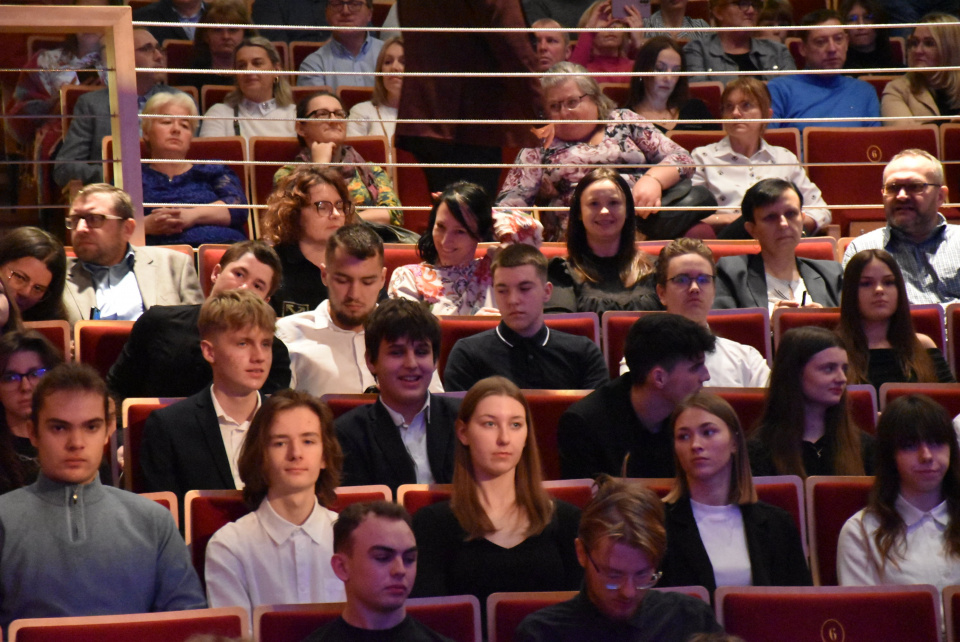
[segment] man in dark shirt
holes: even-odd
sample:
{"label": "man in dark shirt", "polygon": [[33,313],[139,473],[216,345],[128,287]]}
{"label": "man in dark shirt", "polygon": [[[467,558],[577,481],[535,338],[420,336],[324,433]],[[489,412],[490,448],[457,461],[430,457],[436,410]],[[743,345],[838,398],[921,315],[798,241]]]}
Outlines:
{"label": "man in dark shirt", "polygon": [[405,603],[415,580],[417,560],[417,546],[409,515],[403,507],[391,502],[380,501],[364,504],[352,504],[342,511],[334,525],[333,555],[331,565],[335,573],[344,583],[346,602],[341,617],[313,632],[302,642],[345,642],[376,640],[380,642],[450,642],[447,638],[436,633],[406,614]]}
{"label": "man in dark shirt", "polygon": [[489,376],[500,375],[509,379],[522,389],[594,389],[608,381],[608,372],[601,352],[594,342],[584,337],[549,329],[544,322],[543,305],[550,297],[553,285],[547,281],[547,260],[537,248],[523,244],[515,244],[503,249],[492,264],[494,296],[503,318],[498,327],[458,341],[451,352],[444,371],[444,386],[447,391],[467,390],[478,381]]}
{"label": "man in dark shirt", "polygon": [[515,639],[521,642],[581,642],[585,640],[602,640],[606,642],[686,642],[693,634],[722,632],[709,605],[693,597],[681,593],[650,591],[662,575],[657,570],[667,546],[663,504],[655,494],[638,483],[607,478],[601,485],[596,495],[583,511],[575,544],[579,562],[584,569],[584,583],[580,593],[572,599],[540,610],[526,617],[517,629]]}
{"label": "man in dark shirt", "polygon": [[680,400],[699,390],[710,377],[703,356],[714,348],[716,340],[708,329],[684,317],[668,313],[655,313],[641,317],[631,328],[626,339],[624,353],[630,371],[603,386],[572,406],[561,417],[557,428],[562,477],[568,479],[595,477],[598,473],[621,474],[627,456],[625,471],[626,477],[674,477],[673,442],[666,420]]}

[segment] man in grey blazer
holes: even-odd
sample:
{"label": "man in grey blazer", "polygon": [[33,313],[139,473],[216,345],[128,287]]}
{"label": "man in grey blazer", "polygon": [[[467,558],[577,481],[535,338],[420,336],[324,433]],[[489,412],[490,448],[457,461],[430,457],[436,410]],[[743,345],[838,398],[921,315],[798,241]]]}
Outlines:
{"label": "man in grey blazer", "polygon": [[76,257],[68,260],[66,286],[63,297],[69,320],[72,324],[79,320],[100,319],[135,320],[147,309],[155,305],[174,305],[202,303],[203,297],[191,256],[163,248],[132,246],[129,241],[136,227],[133,205],[128,195],[120,189],[107,184],[100,183],[84,187],[76,196],[66,220],[68,229],[72,230],[72,242]]}
{"label": "man in grey blazer", "polygon": [[801,237],[803,219],[801,194],[793,183],[777,178],[768,178],[755,183],[744,195],[741,207],[745,230],[760,243],[760,254],[739,255],[721,258],[716,262],[716,295],[713,308],[736,308],[767,307],[770,312],[779,307],[839,307],[843,269],[838,262],[830,260],[817,260],[797,257],[795,251]]}

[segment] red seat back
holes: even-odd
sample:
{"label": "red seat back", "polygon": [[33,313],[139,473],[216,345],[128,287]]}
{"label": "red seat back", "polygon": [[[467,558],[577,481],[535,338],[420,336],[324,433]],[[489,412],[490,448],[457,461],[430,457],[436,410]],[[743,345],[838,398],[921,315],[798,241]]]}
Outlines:
{"label": "red seat back", "polygon": [[93,366],[105,378],[109,370],[120,354],[131,332],[134,321],[78,321],[74,327],[74,337],[77,361]]}
{"label": "red seat back", "polygon": [[252,202],[259,205],[266,205],[267,199],[272,192],[274,187],[273,179],[275,174],[282,166],[293,163],[300,151],[300,147],[296,138],[282,137],[255,137],[249,139],[251,160],[270,164],[252,165]]}
{"label": "red seat back", "polygon": [[343,414],[357,407],[371,404],[377,400],[378,396],[377,394],[366,393],[368,394],[325,394],[321,398],[330,408],[333,413],[335,419],[339,417]]}
{"label": "red seat back", "polygon": [[236,639],[249,635],[249,620],[245,611],[239,607],[141,614],[27,619],[15,620],[10,627],[10,640],[21,642],[118,642],[160,642],[183,641],[200,634]]}
{"label": "red seat back", "polygon": [[136,493],[145,493],[146,486],[140,464],[140,452],[145,424],[148,417],[153,411],[167,406],[180,400],[176,398],[129,398],[123,401],[122,413],[125,449],[124,464],[124,488]]}
{"label": "red seat back", "polygon": [[214,268],[218,265],[223,255],[230,246],[229,244],[204,244],[199,246],[198,253],[199,278],[204,297],[209,297],[213,284],[211,280]]}
{"label": "red seat back", "polygon": [[823,586],[835,586],[837,582],[836,564],[837,554],[837,545],[840,531],[848,519],[865,506],[873,481],[873,477],[823,477],[813,476],[807,478],[805,484],[808,527],[810,532],[811,568],[815,585]]}
{"label": "red seat back", "polygon": [[354,105],[371,100],[373,92],[373,87],[359,86],[339,86],[336,92],[344,109],[348,112]]}
{"label": "red seat back", "polygon": [[23,323],[26,329],[37,331],[50,341],[58,350],[66,362],[72,360],[72,352],[70,348],[70,327],[68,322],[63,320],[55,320],[53,321],[28,321]]}
{"label": "red seat back", "polygon": [[960,414],[960,386],[954,383],[885,383],[879,388],[881,413],[895,398],[911,394],[923,394],[930,397],[944,408],[951,418]]}

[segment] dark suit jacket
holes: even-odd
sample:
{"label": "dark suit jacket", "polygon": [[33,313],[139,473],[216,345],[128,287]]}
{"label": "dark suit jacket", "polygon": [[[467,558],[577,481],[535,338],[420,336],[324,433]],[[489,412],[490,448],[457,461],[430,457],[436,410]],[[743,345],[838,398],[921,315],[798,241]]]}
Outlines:
{"label": "dark suit jacket", "polygon": [[[401,438],[400,434],[383,404],[379,401],[356,408],[339,417],[335,422],[337,436],[344,453],[342,484],[348,486],[376,484],[385,484],[395,492],[399,485],[417,483],[414,465]],[[431,395],[429,419],[427,423],[427,450],[431,471],[436,483],[452,483],[455,437],[455,423],[461,399]]]}
{"label": "dark suit jacket", "polygon": [[143,473],[146,492],[169,491],[176,493],[182,507],[185,493],[190,490],[213,490],[236,489],[213,404],[211,390],[205,389],[200,393],[162,409],[154,411],[146,421],[139,457]]}
{"label": "dark suit jacket", "polygon": [[[717,262],[717,280],[716,295],[713,306],[716,309],[767,307],[768,303],[763,257],[759,254],[722,257]],[[825,307],[838,307],[842,286],[843,267],[836,261],[816,260],[798,257],[797,262],[800,275],[811,298]]]}
{"label": "dark suit jacket", "polygon": [[[191,40],[184,29],[179,25],[180,18],[174,11],[171,0],[156,0],[155,2],[140,8],[133,12],[133,20],[149,22],[164,22],[177,23],[161,27],[154,26],[146,27],[161,45],[167,39],[186,39]],[[201,9],[201,18],[205,10]]]}
{"label": "dark suit jacket", "polygon": [[[111,368],[107,380],[111,390],[122,397],[185,397],[193,395],[212,384],[212,371],[201,352],[198,325],[201,305],[156,306],[148,310],[135,322],[129,338],[117,360]],[[289,352],[284,343],[276,336],[273,341],[272,362],[269,375],[261,391],[267,395],[289,386],[291,375]]]}
{"label": "dark suit jacket", "polygon": [[[778,507],[760,502],[740,506],[752,572],[752,583],[756,586],[808,586],[812,584],[812,577],[806,563],[799,532],[790,514]],[[697,585],[704,586],[712,594],[716,588],[713,568],[701,538],[688,497],[666,505],[667,550],[660,567],[663,574],[658,586],[682,586]]]}

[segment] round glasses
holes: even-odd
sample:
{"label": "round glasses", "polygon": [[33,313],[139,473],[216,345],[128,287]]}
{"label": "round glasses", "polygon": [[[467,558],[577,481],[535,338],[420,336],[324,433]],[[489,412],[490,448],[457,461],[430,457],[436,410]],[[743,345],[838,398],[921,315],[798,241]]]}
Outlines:
{"label": "round glasses", "polygon": [[[630,578],[626,573],[612,571],[606,568],[601,569],[592,557],[591,552],[587,550],[587,556],[598,575],[604,580],[603,587],[608,590],[615,591],[621,590]],[[633,588],[638,591],[653,588],[662,576],[662,572],[658,571],[656,572],[643,572],[634,574],[632,584]]]}

